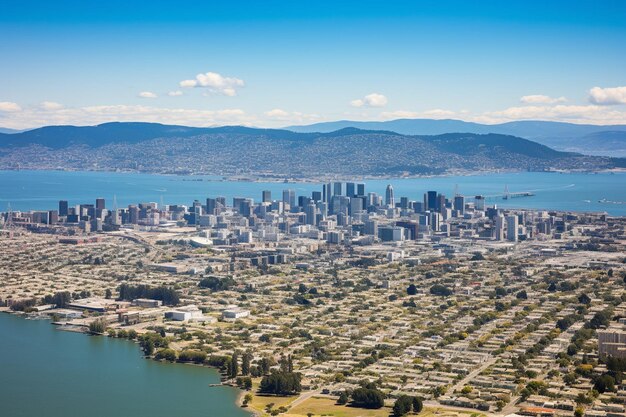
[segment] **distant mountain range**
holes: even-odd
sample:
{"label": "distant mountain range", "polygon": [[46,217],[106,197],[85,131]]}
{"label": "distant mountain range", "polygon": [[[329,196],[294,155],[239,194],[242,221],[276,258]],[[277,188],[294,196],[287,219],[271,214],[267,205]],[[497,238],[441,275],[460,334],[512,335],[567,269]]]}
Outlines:
{"label": "distant mountain range", "polygon": [[23,130],[19,130],[7,128],[4,128],[0,127],[0,133],[7,134],[11,134],[23,132]]}
{"label": "distant mountain range", "polygon": [[626,159],[582,155],[558,151],[526,139],[504,134],[449,133],[437,135],[410,135],[389,131],[347,128],[325,133],[302,133],[278,129],[259,129],[236,126],[212,128],[199,128],[148,123],[107,123],[90,127],[51,126],[13,134],[0,134],[0,169],[70,169],[93,170],[130,170],[158,173],[186,173],[285,178],[317,178],[333,176],[390,176],[502,170],[595,170],[626,167]]}
{"label": "distant mountain range", "polygon": [[319,123],[310,125],[285,127],[289,130],[306,133],[315,132],[329,132],[348,127],[370,130],[386,130],[409,135],[436,135],[455,132],[474,133],[482,134],[493,133],[522,137],[562,151],[583,153],[589,155],[620,156],[626,156],[626,125],[607,125],[603,126],[544,121],[522,121],[491,125],[448,119],[443,120],[423,119],[398,119],[382,122],[339,121]]}

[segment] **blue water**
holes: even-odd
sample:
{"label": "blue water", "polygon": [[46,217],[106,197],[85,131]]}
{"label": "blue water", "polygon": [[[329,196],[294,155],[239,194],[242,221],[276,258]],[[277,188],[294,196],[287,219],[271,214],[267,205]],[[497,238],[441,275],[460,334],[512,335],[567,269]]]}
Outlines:
{"label": "blue water", "polygon": [[[116,196],[118,207],[143,201],[163,202],[167,204],[191,204],[195,198],[203,201],[210,196],[225,196],[230,200],[233,196],[250,197],[259,202],[262,190],[271,190],[273,199],[280,199],[284,188],[294,188],[298,194],[309,195],[314,190],[321,190],[321,184],[311,183],[299,183],[295,184],[251,182],[221,181],[219,177],[201,176],[190,177],[128,173],[40,171],[0,171],[0,211],[4,211],[10,202],[12,210],[55,209],[60,199],[68,200],[71,205],[82,203],[93,203],[96,197],[106,198],[108,207],[112,207],[112,199]],[[461,194],[468,196],[480,194],[489,196],[502,194],[506,185],[510,192],[533,191],[536,195],[532,197],[504,200],[496,198],[487,200],[502,207],[534,208],[560,210],[606,212],[613,215],[626,215],[626,204],[616,204],[598,203],[599,199],[626,202],[626,173],[577,174],[537,173],[515,173],[411,179],[371,180],[366,182],[366,192],[376,192],[383,195],[387,184],[393,184],[397,201],[401,195],[421,201],[424,191],[436,190],[452,197],[457,186]]]}
{"label": "blue water", "polygon": [[0,312],[0,416],[13,417],[111,417],[122,416],[179,417],[249,417],[248,413],[236,405],[237,390],[227,387],[210,387],[209,383],[220,382],[216,370],[196,366],[164,363],[143,359],[137,344],[126,341],[59,331],[47,320],[27,320]]}

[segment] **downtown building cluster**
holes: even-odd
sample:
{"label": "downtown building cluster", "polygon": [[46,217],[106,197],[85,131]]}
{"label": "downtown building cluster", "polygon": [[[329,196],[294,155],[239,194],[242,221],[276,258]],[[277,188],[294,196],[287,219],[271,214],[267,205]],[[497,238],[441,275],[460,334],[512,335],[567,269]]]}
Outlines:
{"label": "downtown building cluster", "polygon": [[127,228],[159,229],[164,227],[191,226],[200,229],[201,233],[195,243],[201,245],[218,245],[251,244],[255,242],[277,242],[287,239],[302,238],[334,244],[372,245],[376,243],[433,240],[448,238],[479,239],[514,242],[533,238],[539,235],[557,235],[568,231],[568,220],[574,220],[577,216],[544,211],[502,210],[496,204],[488,205],[484,196],[469,198],[458,194],[450,198],[436,191],[427,191],[418,202],[405,196],[396,197],[392,185],[388,185],[384,195],[366,191],[365,183],[335,182],[322,185],[321,189],[308,195],[297,195],[294,189],[285,189],[279,198],[273,198],[271,191],[262,191],[260,203],[249,197],[234,197],[230,203],[225,197],[210,197],[203,201],[196,200],[190,205],[174,204],[166,205],[149,202],[132,204],[124,208],[107,208],[104,198],[97,198],[95,203],[70,206],[66,200],[59,201],[58,210],[3,213],[2,221],[6,224],[24,226],[35,231],[62,233],[69,228],[81,233],[112,231]]}

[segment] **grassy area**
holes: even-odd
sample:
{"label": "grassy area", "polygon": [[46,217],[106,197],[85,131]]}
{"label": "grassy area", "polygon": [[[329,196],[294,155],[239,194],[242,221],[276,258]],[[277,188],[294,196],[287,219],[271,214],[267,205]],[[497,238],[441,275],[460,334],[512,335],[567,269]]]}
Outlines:
{"label": "grassy area", "polygon": [[[253,396],[252,401],[248,404],[248,408],[252,410],[257,412],[263,416],[270,415],[265,412],[267,404],[274,403],[273,408],[276,409],[282,406],[286,407],[298,397],[297,395],[295,396],[284,397],[278,396],[268,396],[262,395],[257,393],[259,386],[260,382],[260,378],[253,380],[253,387],[250,392]],[[280,414],[283,416],[285,414]]]}
{"label": "grassy area", "polygon": [[391,413],[391,409],[387,407],[381,409],[373,410],[336,405],[336,401],[333,399],[318,397],[311,397],[287,412],[282,416],[289,417],[307,417],[308,413],[311,413],[315,416],[351,417],[388,417]]}

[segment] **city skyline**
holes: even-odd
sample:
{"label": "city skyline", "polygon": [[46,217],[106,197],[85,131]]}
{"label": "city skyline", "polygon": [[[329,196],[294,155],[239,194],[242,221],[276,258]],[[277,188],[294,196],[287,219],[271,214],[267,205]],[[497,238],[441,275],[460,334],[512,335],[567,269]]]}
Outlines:
{"label": "city skyline", "polygon": [[622,22],[626,4],[606,0],[601,8],[586,2],[513,2],[505,6],[492,1],[469,5],[456,1],[435,4],[424,2],[359,2],[319,3],[307,5],[276,1],[263,3],[245,2],[232,6],[207,3],[188,4],[184,7],[138,2],[128,6],[116,1],[94,7],[71,1],[53,5],[40,1],[5,5],[0,21],[0,54],[8,64],[0,68],[0,127],[22,129],[61,124],[89,125],[112,121],[148,121],[196,126],[235,125],[275,127],[335,120],[389,120],[399,118],[446,118],[489,123],[536,119],[597,124],[626,124],[626,81],[623,74],[626,58],[622,52],[626,30]]}

